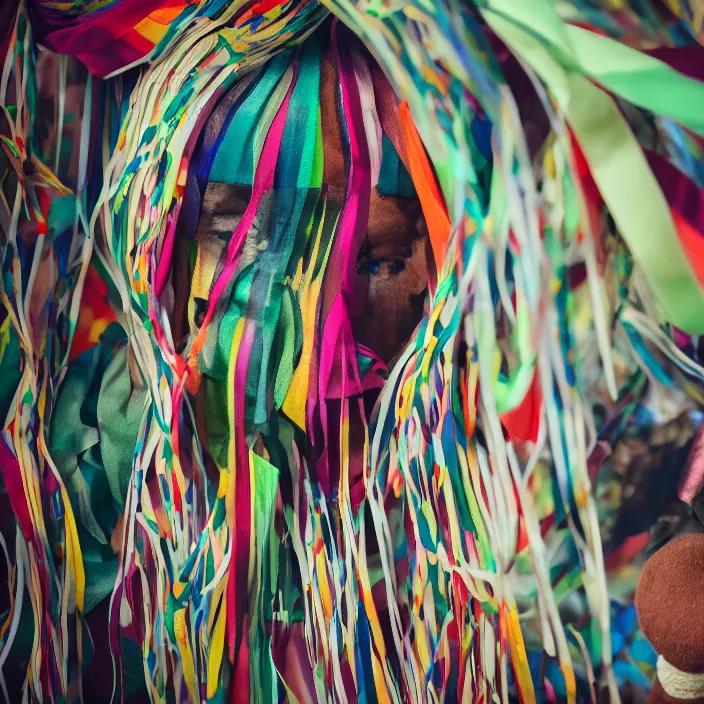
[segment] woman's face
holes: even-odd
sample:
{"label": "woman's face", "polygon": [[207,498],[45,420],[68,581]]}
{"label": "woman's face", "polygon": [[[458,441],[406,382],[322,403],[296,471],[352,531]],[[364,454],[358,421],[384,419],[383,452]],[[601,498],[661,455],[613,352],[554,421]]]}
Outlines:
{"label": "woman's face", "polygon": [[[369,216],[366,233],[357,258],[356,300],[350,303],[354,340],[376,353],[387,365],[398,355],[423,316],[428,285],[428,235],[418,198],[382,194],[373,186],[370,196]],[[194,335],[202,322],[213,279],[217,275],[225,249],[249,202],[252,190],[250,186],[210,181],[203,196],[193,251],[183,258],[188,259],[190,290],[185,303],[185,291],[174,293],[182,298],[181,309],[188,321],[183,334]],[[330,51],[324,51],[321,64],[320,110],[326,134],[324,168],[324,181],[331,189],[344,193],[347,188],[342,136],[340,132],[339,89],[336,62]],[[257,259],[257,219],[240,255],[246,264]]]}
{"label": "woman's face", "polygon": [[[355,340],[370,349],[388,364],[400,352],[423,316],[428,287],[428,238],[419,201],[415,198],[382,196],[375,187],[371,194],[367,233],[357,260],[357,294],[359,301],[352,323]],[[188,311],[191,335],[196,332],[203,317],[213,276],[231,235],[237,226],[249,199],[250,187],[219,183],[209,183],[203,202],[201,218],[196,239],[197,253],[192,272]],[[248,252],[249,242],[245,242],[244,258],[253,258],[257,252]]]}
{"label": "woman's face", "polygon": [[[357,293],[360,299],[359,313],[351,320],[356,341],[372,350],[387,363],[399,353],[423,315],[428,285],[427,232],[418,199],[381,195],[375,187],[371,194],[367,234],[357,260]],[[198,232],[196,237],[197,255],[191,277],[191,288],[188,307],[192,335],[201,322],[213,277],[230,236],[236,228],[248,203],[251,192],[250,187],[221,183],[209,183],[204,196]],[[255,256],[256,252],[248,252],[249,242],[245,242],[244,259]]]}

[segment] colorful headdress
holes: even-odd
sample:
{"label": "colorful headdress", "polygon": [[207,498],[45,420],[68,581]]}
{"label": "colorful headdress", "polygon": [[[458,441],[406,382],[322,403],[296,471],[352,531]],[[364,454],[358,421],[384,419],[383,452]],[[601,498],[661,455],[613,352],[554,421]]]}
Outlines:
{"label": "colorful headdress", "polygon": [[[0,673],[17,642],[23,610],[30,606],[35,635],[28,654],[26,690],[36,699],[76,700],[90,644],[82,616],[110,594],[109,637],[119,695],[129,690],[123,673],[128,643],[137,643],[149,696],[155,701],[353,701],[589,701],[602,686],[616,702],[622,675],[612,624],[625,622],[609,593],[594,487],[605,448],[626,429],[703,403],[700,335],[704,332],[704,263],[701,13],[698,3],[608,3],[508,0],[363,2],[35,0],[17,5],[0,82],[3,258],[2,277],[0,469],[18,528],[14,545],[2,541],[11,574],[10,605],[0,632]],[[352,323],[359,311],[358,265],[373,191],[420,201],[431,247],[428,312],[391,368],[356,340]],[[232,230],[219,232],[205,205],[216,184],[233,204]]]}

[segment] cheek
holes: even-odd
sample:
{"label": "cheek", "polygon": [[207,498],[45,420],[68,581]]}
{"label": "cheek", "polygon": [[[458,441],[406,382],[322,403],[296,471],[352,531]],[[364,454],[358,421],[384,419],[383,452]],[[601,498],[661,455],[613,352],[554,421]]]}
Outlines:
{"label": "cheek", "polygon": [[403,259],[393,259],[383,263],[376,274],[369,276],[368,295],[368,307],[369,313],[395,322],[396,334],[402,344],[410,335],[423,314],[423,304],[428,285],[428,277],[423,247],[416,247],[410,257]]}
{"label": "cheek", "polygon": [[191,298],[198,297],[207,299],[218,263],[226,246],[226,242],[215,235],[208,233],[198,240],[198,250],[192,278],[191,293]]}
{"label": "cheek", "polygon": [[390,361],[404,346],[423,316],[428,283],[424,241],[419,239],[414,243],[410,256],[380,260],[374,264],[368,275],[359,277],[360,287],[360,299],[364,298],[364,307],[353,320],[353,329],[357,341],[371,348],[386,362]]}
{"label": "cheek", "polygon": [[[197,254],[189,269],[190,286],[185,289],[187,298],[187,313],[191,334],[195,334],[202,320],[205,305],[229,240],[236,229],[251,197],[251,187],[224,183],[211,182],[208,185],[202,201],[195,238]],[[178,289],[175,293],[177,297],[184,295],[184,291]]]}

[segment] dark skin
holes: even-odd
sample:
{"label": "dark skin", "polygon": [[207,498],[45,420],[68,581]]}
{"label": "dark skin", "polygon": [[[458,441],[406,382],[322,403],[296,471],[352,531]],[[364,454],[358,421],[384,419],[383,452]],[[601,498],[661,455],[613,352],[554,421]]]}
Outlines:
{"label": "dark skin", "polygon": [[428,285],[428,240],[419,202],[416,198],[382,197],[376,188],[372,192],[370,202],[370,214],[366,240],[358,258],[357,268],[360,296],[364,296],[365,304],[361,313],[352,320],[355,339],[372,350],[388,364],[398,355],[423,315]]}
{"label": "dark skin", "polygon": [[[428,283],[428,240],[418,199],[381,195],[375,186],[370,196],[370,213],[367,234],[357,260],[357,290],[361,311],[352,321],[356,342],[371,349],[387,364],[399,353],[423,315]],[[194,333],[202,321],[205,298],[210,281],[193,280],[205,260],[216,261],[224,250],[227,235],[235,229],[247,204],[250,191],[249,187],[211,182],[207,187],[197,236],[198,258],[195,272],[189,272],[190,296],[176,296],[175,310],[178,327],[176,339],[186,340],[189,332]],[[182,247],[176,265],[185,267],[188,263],[186,247]]]}

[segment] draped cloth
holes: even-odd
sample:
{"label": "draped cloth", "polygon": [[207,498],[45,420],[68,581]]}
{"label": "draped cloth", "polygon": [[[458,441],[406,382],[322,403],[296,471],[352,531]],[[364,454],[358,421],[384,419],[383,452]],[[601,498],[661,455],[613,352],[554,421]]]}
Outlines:
{"label": "draped cloth", "polygon": [[[2,272],[0,336],[0,471],[14,526],[1,534],[11,580],[0,628],[0,686],[8,693],[10,663],[35,700],[78,701],[94,651],[107,640],[120,697],[142,686],[152,701],[529,701],[589,701],[647,681],[656,661],[638,635],[627,600],[630,560],[643,536],[604,531],[613,518],[603,478],[617,465],[609,453],[625,437],[686,416],[697,425],[703,400],[704,262],[702,77],[692,68],[702,51],[697,3],[621,3],[618,11],[579,1],[364,2],[298,0],[27,0],[10,9],[0,92]],[[108,624],[100,636],[86,630],[84,617],[107,599]]]}

